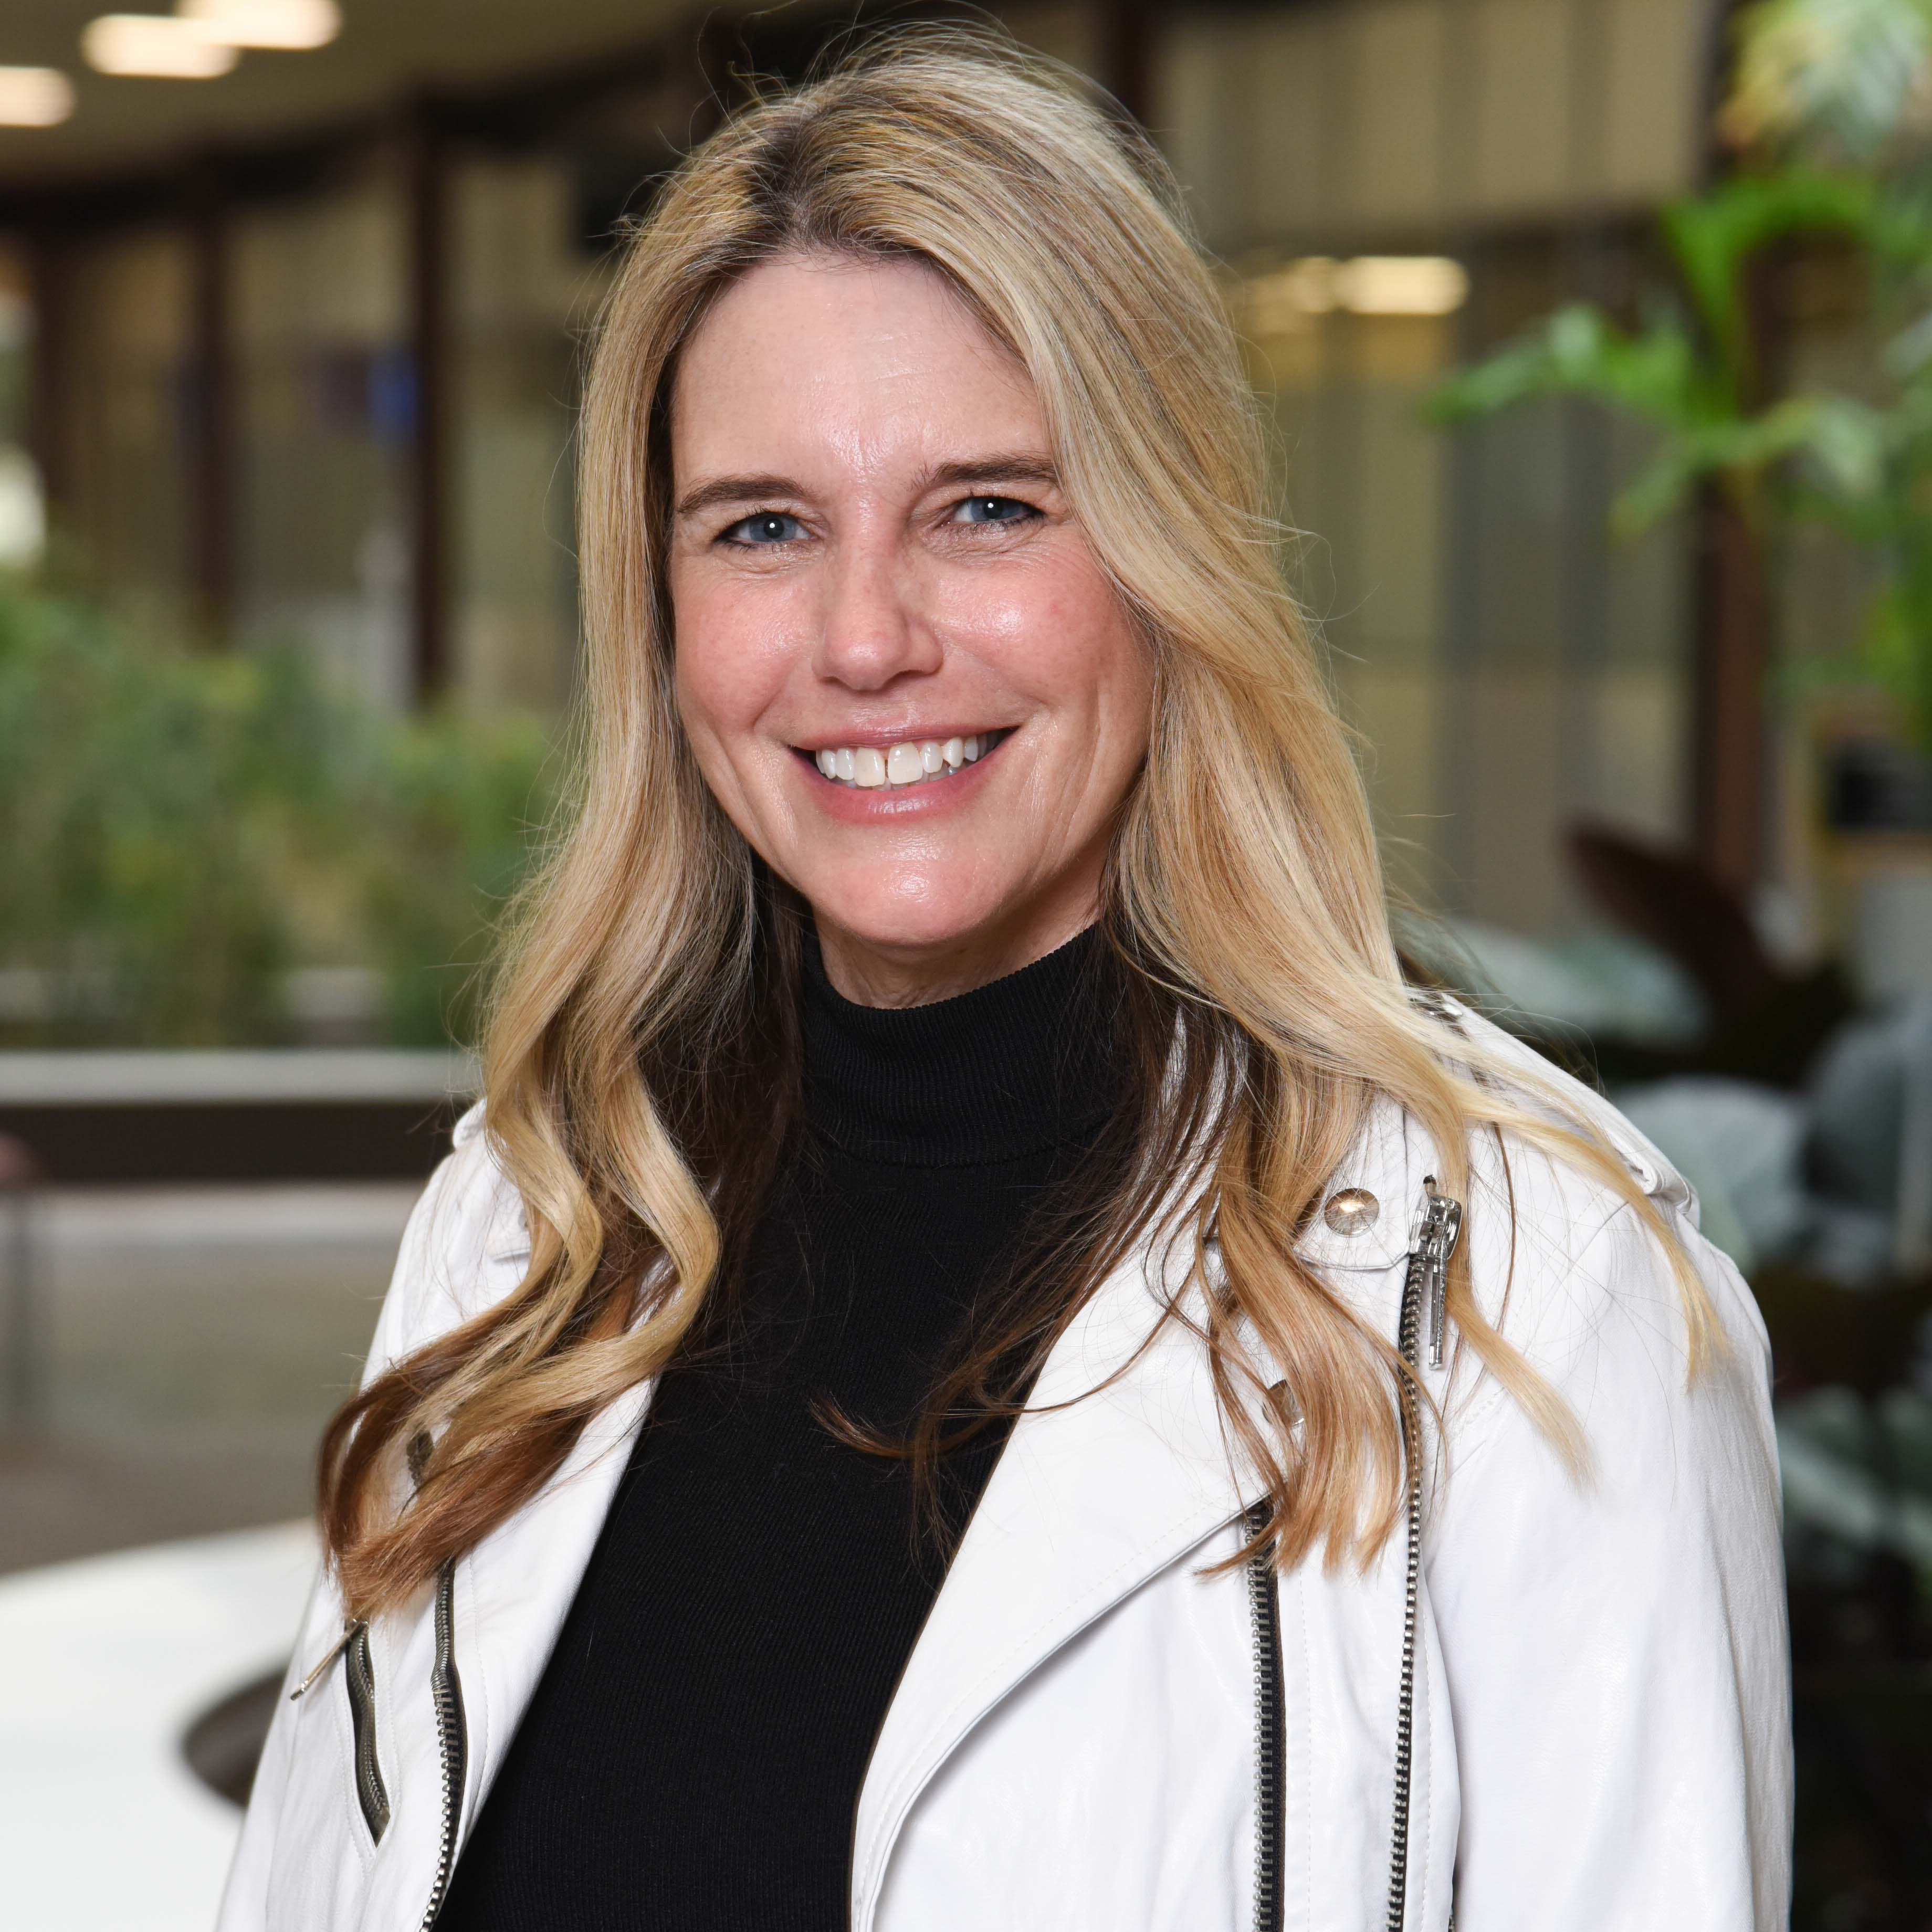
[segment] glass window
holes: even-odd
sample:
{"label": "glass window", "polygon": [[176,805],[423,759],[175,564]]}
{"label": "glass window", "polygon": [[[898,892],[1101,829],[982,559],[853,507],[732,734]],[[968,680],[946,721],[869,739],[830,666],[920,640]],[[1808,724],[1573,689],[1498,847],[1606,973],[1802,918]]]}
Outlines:
{"label": "glass window", "polygon": [[188,591],[189,502],[182,479],[191,470],[195,426],[190,355],[191,260],[187,236],[170,229],[114,233],[74,246],[68,266],[65,324],[71,333],[63,356],[80,378],[64,385],[61,430],[71,504],[68,526],[89,564],[122,592],[182,601]]}
{"label": "glass window", "polygon": [[580,344],[604,284],[604,273],[577,244],[576,183],[568,163],[554,156],[464,158],[452,170],[450,188],[453,264],[452,454],[454,680],[466,702],[487,707],[559,708],[567,698],[574,674],[577,640],[573,429],[580,378]]}
{"label": "glass window", "polygon": [[[1692,591],[1687,532],[1676,525],[1626,544],[1608,536],[1610,504],[1645,454],[1642,435],[1584,405],[1529,406],[1450,436],[1425,424],[1421,405],[1441,377],[1562,302],[1587,292],[1633,308],[1653,280],[1640,212],[1620,221],[1562,212],[1634,189],[1627,136],[1633,116],[1653,142],[1646,194],[1688,177],[1695,115],[1667,142],[1660,126],[1695,75],[1695,38],[1645,1],[1480,0],[1453,13],[1438,0],[1378,0],[1376,4],[1187,14],[1164,34],[1155,118],[1208,238],[1234,262],[1229,288],[1255,381],[1276,424],[1296,586],[1326,639],[1342,710],[1362,734],[1366,777],[1394,880],[1426,902],[1534,934],[1555,932],[1574,917],[1559,834],[1572,819],[1594,818],[1665,839],[1688,837]],[[1650,95],[1631,82],[1630,48],[1645,46],[1660,69]]]}
{"label": "glass window", "polygon": [[305,639],[379,704],[400,707],[411,696],[411,482],[417,387],[409,342],[405,214],[398,184],[374,168],[365,178],[302,201],[252,209],[235,218],[230,242],[238,478],[235,512],[237,630],[245,640]]}

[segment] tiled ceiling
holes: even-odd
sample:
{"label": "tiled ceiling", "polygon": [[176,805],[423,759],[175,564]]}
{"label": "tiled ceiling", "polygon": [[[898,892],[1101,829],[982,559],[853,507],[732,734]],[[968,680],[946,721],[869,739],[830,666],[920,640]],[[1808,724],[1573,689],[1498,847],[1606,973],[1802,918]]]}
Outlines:
{"label": "tiled ceiling", "polygon": [[212,81],[117,78],[93,74],[80,56],[80,34],[91,20],[109,10],[167,10],[148,0],[0,0],[0,64],[56,67],[74,82],[78,101],[71,118],[53,129],[0,128],[0,188],[95,176],[165,162],[209,144],[300,134],[398,104],[420,88],[475,87],[533,76],[683,32],[695,44],[706,8],[686,0],[341,0],[344,26],[332,45],[308,52],[246,52],[232,74]]}

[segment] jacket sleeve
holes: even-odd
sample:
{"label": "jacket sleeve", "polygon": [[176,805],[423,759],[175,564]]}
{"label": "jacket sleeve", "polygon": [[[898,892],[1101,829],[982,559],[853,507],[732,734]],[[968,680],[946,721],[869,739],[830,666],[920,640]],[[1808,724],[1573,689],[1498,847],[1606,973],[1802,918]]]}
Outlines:
{"label": "jacket sleeve", "polygon": [[1450,1456],[1426,1552],[1427,1589],[1448,1681],[1462,1795],[1454,1921],[1460,1932],[1561,1927],[1564,1932],[1772,1932],[1788,1920],[1791,1792],[1788,1650],[1767,1343],[1753,1301],[1733,1267],[1678,1214],[1675,1222],[1716,1309],[1728,1346],[1695,1382],[1687,1384],[1685,1333],[1675,1279],[1649,1231],[1627,1206],[1609,1212],[1575,1251],[1574,1265],[1514,1289],[1504,1330],[1568,1404],[1587,1435],[1593,1466],[1576,1480],[1515,1402],[1488,1384],[1449,1424]]}
{"label": "jacket sleeve", "polygon": [[[296,1642],[296,1649],[257,1768],[217,1923],[218,1932],[260,1932],[271,1923],[270,1880],[278,1837],[286,1825],[285,1806],[298,1709],[286,1694],[304,1679],[341,1634],[344,1612],[333,1580],[324,1569],[316,1576]],[[422,1331],[422,1304],[438,1257],[448,1244],[461,1168],[473,1164],[458,1153],[441,1163],[409,1218],[363,1373],[364,1385],[402,1354]],[[283,1901],[273,1917],[278,1924],[302,1923],[299,1901]]]}

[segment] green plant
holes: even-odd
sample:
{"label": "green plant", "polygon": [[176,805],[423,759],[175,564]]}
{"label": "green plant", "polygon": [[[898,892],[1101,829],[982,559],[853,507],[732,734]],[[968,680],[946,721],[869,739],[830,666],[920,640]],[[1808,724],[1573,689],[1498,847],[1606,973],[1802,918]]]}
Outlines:
{"label": "green plant", "polygon": [[[1541,395],[1588,397],[1638,418],[1655,434],[1654,454],[1616,500],[1612,525],[1628,535],[1676,508],[1706,478],[1724,493],[1758,540],[1780,521],[1820,520],[1844,532],[1873,560],[1877,581],[1857,650],[1844,668],[1891,695],[1910,735],[1932,752],[1932,175],[1911,132],[1932,76],[1932,0],[1767,0],[1742,16],[1737,84],[1724,116],[1735,137],[1756,143],[1748,170],[1660,212],[1659,233],[1681,294],[1630,330],[1592,304],[1570,304],[1436,392],[1430,410],[1438,422],[1465,422]],[[1877,351],[1857,389],[1777,391],[1760,361],[1750,319],[1754,276],[1768,255],[1823,238],[1851,249],[1862,268]]]}
{"label": "green plant", "polygon": [[382,772],[388,835],[364,869],[366,920],[385,977],[388,1026],[398,1038],[475,1040],[488,946],[497,914],[525,878],[555,802],[547,776],[550,736],[541,722],[522,715],[481,720],[446,711],[392,726],[382,736]]}
{"label": "green plant", "polygon": [[216,654],[108,610],[86,596],[18,580],[0,584],[0,1041],[8,1044],[224,1045],[286,1042],[298,1033],[286,996],[290,970],[310,965],[361,967],[380,976],[382,1036],[398,1042],[436,1043],[474,1024],[473,976],[496,905],[530,862],[530,827],[548,814],[545,732],[534,720],[382,719],[325,682],[310,653],[296,649]]}
{"label": "green plant", "polygon": [[1932,128],[1932,0],[1759,0],[1740,14],[1736,28],[1738,56],[1732,86],[1718,117],[1720,131],[1738,149],[1759,152],[1797,149],[1901,173],[1923,165]]}

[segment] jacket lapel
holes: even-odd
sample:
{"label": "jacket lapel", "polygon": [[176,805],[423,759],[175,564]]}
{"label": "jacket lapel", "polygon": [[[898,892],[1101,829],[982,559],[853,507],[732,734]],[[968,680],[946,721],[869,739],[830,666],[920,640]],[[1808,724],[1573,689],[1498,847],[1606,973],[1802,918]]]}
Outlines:
{"label": "jacket lapel", "polygon": [[633,1388],[591,1420],[558,1474],[511,1522],[478,1546],[458,1569],[454,1605],[470,1733],[470,1770],[460,1823],[466,1837],[551,1654],[607,1516],[654,1384]]}
{"label": "jacket lapel", "polygon": [[[533,1499],[458,1564],[454,1608],[468,1735],[468,1772],[459,1819],[459,1846],[473,1824],[561,1631],[629,1456],[631,1445],[656,1388],[652,1382],[630,1390],[588,1422],[562,1466]],[[499,1192],[484,1235],[488,1262],[519,1274],[529,1260],[529,1234],[520,1202],[513,1187]]]}
{"label": "jacket lapel", "polygon": [[[466,1742],[466,1766],[457,1823],[457,1851],[466,1840],[560,1630],[627,1460],[627,1446],[648,1402],[650,1384],[632,1389],[590,1421],[562,1467],[531,1502],[458,1562],[453,1603],[455,1650]],[[387,1638],[381,1680],[392,1685],[389,1750],[397,1771],[395,1816],[370,1868],[369,1890],[358,1922],[364,1928],[412,1926],[421,1919],[437,1864],[443,1766],[430,1682],[435,1640],[428,1593],[413,1617]]]}
{"label": "jacket lapel", "polygon": [[854,1932],[869,1932],[891,1848],[916,1796],[961,1739],[1019,1680],[1138,1583],[1194,1547],[1238,1511],[1240,1500],[1202,1349],[1179,1323],[1168,1322],[1142,1350],[1161,1306],[1138,1262],[1112,1276],[1056,1346],[994,1472],[906,1667],[878,1742],[860,1796],[854,1848]]}
{"label": "jacket lapel", "polygon": [[[1102,1286],[1057,1346],[990,1480],[906,1667],[874,1750],[857,1808],[853,1871],[854,1932],[871,1932],[892,1846],[917,1797],[975,1724],[1055,1652],[1145,1582],[1201,1545],[1239,1512],[1259,1487],[1221,1419],[1207,1351],[1184,1322],[1160,1320],[1169,1297],[1183,1291],[1190,1246],[1177,1240],[1163,1266],[1164,1244],[1129,1263]],[[1299,1251],[1348,1295],[1350,1273],[1384,1273],[1406,1252],[1420,1156],[1399,1108],[1379,1107],[1330,1189],[1362,1186],[1378,1195],[1381,1210],[1364,1233],[1345,1238],[1316,1226]]]}

